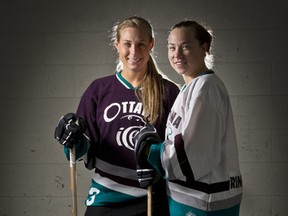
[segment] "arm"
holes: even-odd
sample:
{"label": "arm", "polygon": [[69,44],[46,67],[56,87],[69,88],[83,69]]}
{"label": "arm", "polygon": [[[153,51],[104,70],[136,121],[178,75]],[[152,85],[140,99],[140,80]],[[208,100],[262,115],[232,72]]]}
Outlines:
{"label": "arm", "polygon": [[141,187],[146,187],[151,185],[157,181],[158,179],[159,181],[159,175],[157,174],[152,166],[147,160],[151,145],[155,144],[153,143],[158,143],[162,142],[156,130],[152,125],[148,124],[147,124],[133,137],[134,145],[134,153],[137,164],[137,176]]}
{"label": "arm", "polygon": [[[224,118],[222,112],[218,111],[224,109],[220,97],[206,90],[201,88],[201,91],[190,92],[186,98],[182,97],[183,104],[176,104],[171,112],[177,116],[173,119],[168,119],[168,123],[169,129],[173,132],[169,140],[165,140],[164,144],[161,151],[161,161],[166,174],[166,178],[170,180],[176,180],[189,181],[198,180],[212,171],[221,161],[221,139],[224,133]],[[179,120],[176,125],[175,120],[177,117]],[[211,97],[214,97],[212,101]]]}
{"label": "arm", "polygon": [[57,141],[64,146],[64,151],[68,160],[69,160],[69,149],[72,149],[75,145],[76,153],[76,159],[84,155],[87,150],[88,140],[88,136],[87,138],[84,134],[87,128],[85,120],[79,116],[73,113],[67,113],[61,117],[55,130],[54,136]]}
{"label": "arm", "polygon": [[[87,125],[87,129],[85,133],[85,138],[87,139],[82,139],[81,143],[85,145],[81,152],[82,152],[81,159],[83,159],[85,164],[85,167],[90,170],[91,170],[95,167],[96,148],[100,135],[100,133],[96,123],[96,115],[97,105],[95,101],[92,96],[90,96],[89,92],[93,92],[95,91],[91,90],[90,91],[91,85],[84,93],[82,97],[78,106],[77,113],[77,115],[81,116],[85,121]],[[76,148],[76,153],[80,150]]]}
{"label": "arm", "polygon": [[160,175],[164,177],[165,176],[165,172],[162,166],[161,161],[161,155],[163,150],[164,144],[165,143],[162,143],[158,144],[153,144],[151,145],[148,157],[148,161],[157,171]]}
{"label": "arm", "polygon": [[[88,149],[90,145],[90,142],[88,137],[84,134],[84,135],[79,141],[79,143],[75,145],[75,148],[76,160],[82,160],[84,155],[86,154]],[[71,149],[65,146],[64,147],[64,152],[66,156],[67,159],[70,160],[70,152],[68,151]]]}

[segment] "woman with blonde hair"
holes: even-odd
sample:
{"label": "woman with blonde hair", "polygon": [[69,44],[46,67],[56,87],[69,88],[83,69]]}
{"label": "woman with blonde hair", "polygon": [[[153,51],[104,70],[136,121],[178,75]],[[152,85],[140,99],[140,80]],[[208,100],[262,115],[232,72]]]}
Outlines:
{"label": "woman with blonde hair", "polygon": [[154,215],[169,215],[167,201],[165,195],[165,185],[163,180],[154,181],[155,171],[149,166],[139,166],[136,162],[134,154],[134,144],[131,138],[148,122],[154,125],[158,130],[160,137],[164,140],[166,120],[173,103],[179,91],[178,86],[162,76],[151,54],[155,41],[151,24],[141,17],[134,16],[126,19],[114,26],[112,36],[113,45],[117,50],[119,57],[116,74],[94,80],[83,94],[79,105],[76,114],[68,113],[61,118],[55,132],[55,137],[65,148],[66,156],[69,149],[75,145],[77,160],[83,159],[86,167],[92,171],[92,183],[86,201],[87,210],[84,216],[109,215],[123,215],[128,216],[147,215],[147,187],[154,183],[152,211]]}

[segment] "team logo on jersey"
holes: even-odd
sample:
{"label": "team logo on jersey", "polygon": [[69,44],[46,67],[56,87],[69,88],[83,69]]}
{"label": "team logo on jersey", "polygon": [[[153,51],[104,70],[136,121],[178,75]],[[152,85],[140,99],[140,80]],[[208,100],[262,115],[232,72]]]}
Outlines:
{"label": "team logo on jersey", "polygon": [[168,139],[169,140],[171,135],[173,134],[172,125],[170,122],[167,122],[166,131],[166,139]]}
{"label": "team logo on jersey", "polygon": [[[121,118],[121,120],[123,123],[123,125],[133,125],[134,126],[126,127],[120,127],[116,135],[116,140],[118,145],[120,146],[124,146],[129,149],[133,151],[134,149],[134,147],[133,138],[138,131],[142,128],[145,123],[145,122],[142,117],[138,116],[139,115],[129,114],[131,115],[126,115]],[[132,124],[131,122],[132,120]]]}
{"label": "team logo on jersey", "polygon": [[235,175],[235,172],[230,172],[229,175],[229,184],[230,192],[236,192],[236,193],[242,190],[242,179],[241,175]]}
{"label": "team logo on jersey", "polygon": [[116,102],[111,104],[105,108],[103,117],[105,122],[110,123],[108,122],[113,122],[116,118],[118,122],[119,117],[120,119],[120,126],[116,134],[116,141],[119,147],[120,146],[125,146],[127,149],[134,150],[133,138],[135,135],[145,123],[145,122],[142,117],[143,116],[144,116],[143,110],[143,106],[141,102],[129,101],[123,101],[125,102],[118,103]]}
{"label": "team logo on jersey", "polygon": [[177,129],[179,126],[182,120],[182,117],[174,111],[171,111],[169,118],[169,120],[173,126],[174,127]]}
{"label": "team logo on jersey", "polygon": [[195,214],[190,211],[186,213],[185,216],[197,216]]}
{"label": "team logo on jersey", "polygon": [[89,191],[88,199],[86,200],[86,204],[87,206],[91,206],[94,202],[96,197],[100,192],[101,191],[97,188],[93,187],[91,187]]}

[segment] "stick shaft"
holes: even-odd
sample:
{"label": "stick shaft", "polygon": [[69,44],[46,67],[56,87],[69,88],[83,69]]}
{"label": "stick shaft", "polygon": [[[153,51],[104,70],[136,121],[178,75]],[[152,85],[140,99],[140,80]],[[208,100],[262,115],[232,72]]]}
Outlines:
{"label": "stick shaft", "polygon": [[72,196],[72,216],[77,216],[77,193],[76,176],[76,165],[75,152],[75,148],[74,146],[71,150],[70,148],[70,180]]}
{"label": "stick shaft", "polygon": [[152,216],[152,186],[148,186],[147,195],[147,216]]}

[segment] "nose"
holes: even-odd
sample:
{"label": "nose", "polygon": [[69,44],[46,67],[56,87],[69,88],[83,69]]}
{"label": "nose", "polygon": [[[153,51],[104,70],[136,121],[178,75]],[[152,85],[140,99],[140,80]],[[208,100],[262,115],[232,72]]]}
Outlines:
{"label": "nose", "polygon": [[135,54],[139,51],[138,50],[137,46],[133,44],[132,46],[131,44],[130,51],[131,54]]}
{"label": "nose", "polygon": [[174,55],[176,58],[180,58],[183,57],[183,52],[181,48],[177,48],[175,51]]}

